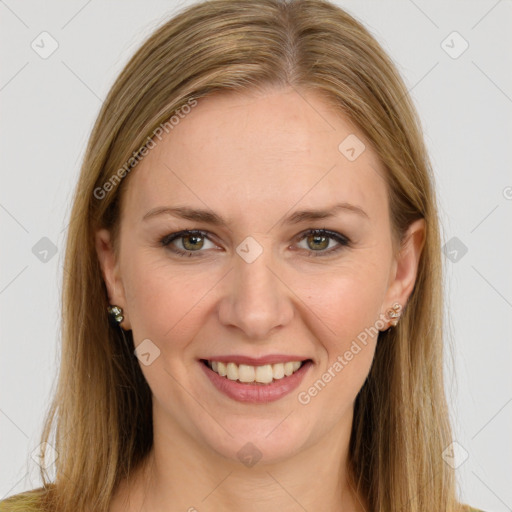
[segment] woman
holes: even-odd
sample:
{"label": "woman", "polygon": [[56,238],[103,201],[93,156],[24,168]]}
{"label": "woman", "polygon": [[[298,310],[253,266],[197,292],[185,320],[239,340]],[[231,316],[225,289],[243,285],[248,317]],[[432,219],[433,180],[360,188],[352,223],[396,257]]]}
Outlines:
{"label": "woman", "polygon": [[[55,482],[42,469],[43,487],[5,500],[1,510],[120,511],[328,510],[333,511],[475,511],[457,501],[454,470],[445,460],[453,440],[443,385],[442,282],[438,220],[432,174],[417,115],[394,65],[368,31],[340,8],[321,0],[285,1],[211,0],[188,8],[157,30],[129,62],[108,94],[91,136],[74,200],[67,245],[63,299],[63,349],[59,386],[42,436],[50,454],[57,452]],[[55,442],[48,441],[55,423]]]}

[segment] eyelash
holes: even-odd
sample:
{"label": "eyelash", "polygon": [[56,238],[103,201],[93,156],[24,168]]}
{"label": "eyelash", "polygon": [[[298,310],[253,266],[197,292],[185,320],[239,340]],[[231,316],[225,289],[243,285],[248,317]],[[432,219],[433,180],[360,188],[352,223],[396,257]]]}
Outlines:
{"label": "eyelash", "polygon": [[[299,242],[311,235],[321,236],[333,239],[340,244],[336,247],[328,250],[316,251],[311,251],[310,257],[324,257],[336,253],[346,247],[351,247],[351,241],[345,236],[336,232],[324,229],[310,229],[300,234],[296,242]],[[166,235],[159,240],[160,244],[179,256],[184,257],[197,257],[202,251],[185,251],[172,246],[171,243],[175,240],[192,235],[198,235],[211,241],[208,236],[208,232],[199,230],[184,230],[179,232],[173,233]]]}

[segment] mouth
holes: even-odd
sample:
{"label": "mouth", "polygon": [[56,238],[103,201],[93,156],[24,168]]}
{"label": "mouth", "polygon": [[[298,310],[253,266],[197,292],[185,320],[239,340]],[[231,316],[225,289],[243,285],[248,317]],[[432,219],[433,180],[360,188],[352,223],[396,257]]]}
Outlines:
{"label": "mouth", "polygon": [[244,384],[260,385],[264,386],[276,383],[291,376],[300,370],[306,364],[312,362],[312,359],[286,361],[260,365],[238,364],[231,361],[221,361],[201,359],[200,361],[211,370],[226,380],[233,381]]}

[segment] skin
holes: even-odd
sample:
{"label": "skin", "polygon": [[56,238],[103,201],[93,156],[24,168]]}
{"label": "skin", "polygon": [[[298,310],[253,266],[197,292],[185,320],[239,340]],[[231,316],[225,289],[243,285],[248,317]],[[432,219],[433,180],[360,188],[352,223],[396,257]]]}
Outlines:
{"label": "skin", "polygon": [[[355,399],[371,367],[378,336],[370,336],[359,352],[306,406],[298,402],[298,392],[308,390],[365,329],[375,325],[395,302],[405,305],[414,285],[426,227],[422,219],[410,225],[401,253],[394,257],[384,170],[366,139],[349,121],[333,111],[316,93],[282,89],[263,93],[225,94],[203,99],[137,166],[124,184],[119,253],[116,259],[108,230],[96,232],[97,251],[111,303],[124,308],[123,329],[132,329],[136,345],[149,338],[161,353],[149,366],[140,365],[153,393],[154,446],[147,464],[119,487],[110,510],[183,511],[275,511],[332,510],[348,512],[368,510],[367,500],[355,492],[347,477],[346,466]],[[269,354],[297,354],[314,361],[298,390],[268,405],[239,403],[220,393],[205,376],[198,359],[237,354],[258,357]],[[179,206],[210,209],[226,219],[227,228],[161,214],[142,222],[143,215],[157,206]],[[342,201],[361,207],[367,216],[342,209],[328,219],[281,225],[281,219],[299,209],[323,209]],[[179,257],[158,242],[163,236],[189,228],[210,232],[210,238],[174,240],[172,247],[195,252],[195,257]],[[299,236],[310,228],[325,228],[349,237],[352,245],[342,246],[333,238],[317,241]],[[366,150],[354,161],[349,161],[337,148],[350,133],[366,144]],[[254,238],[264,251],[253,263],[246,262],[235,250],[248,235]],[[253,467],[243,466],[236,453],[248,442],[254,443],[262,457]],[[332,247],[340,247],[340,251],[327,254]]]}

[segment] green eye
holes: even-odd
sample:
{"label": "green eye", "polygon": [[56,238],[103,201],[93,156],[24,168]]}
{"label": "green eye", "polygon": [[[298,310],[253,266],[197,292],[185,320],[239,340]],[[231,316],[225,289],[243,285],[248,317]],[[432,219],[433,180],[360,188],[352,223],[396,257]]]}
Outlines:
{"label": "green eye", "polygon": [[[306,232],[301,236],[300,241],[306,240],[307,247],[305,250],[311,249],[312,254],[310,255],[316,257],[334,253],[346,246],[350,246],[350,240],[340,233],[334,232],[324,229],[313,229]],[[332,240],[336,242],[337,246],[332,247],[328,250],[330,242]]]}
{"label": "green eye", "polygon": [[[208,232],[199,230],[185,230],[178,232],[169,234],[165,236],[160,240],[160,244],[179,256],[190,257],[200,256],[206,242],[210,243],[214,247],[206,247],[206,249],[216,247],[208,236]],[[303,249],[309,252],[309,256],[314,256],[314,257],[330,255],[350,245],[350,240],[342,234],[324,229],[310,229],[299,236],[298,241],[306,240],[307,247]],[[177,247],[175,243],[181,240],[181,248]],[[329,248],[331,241],[335,242],[335,246]]]}
{"label": "green eye", "polygon": [[[205,240],[211,242],[208,238],[206,232],[194,230],[192,231],[186,230],[170,234],[161,239],[160,242],[163,246],[167,247],[173,252],[181,256],[185,256],[192,257],[196,255],[192,253],[200,253],[205,244]],[[182,249],[177,248],[173,243],[173,241],[181,240]]]}

